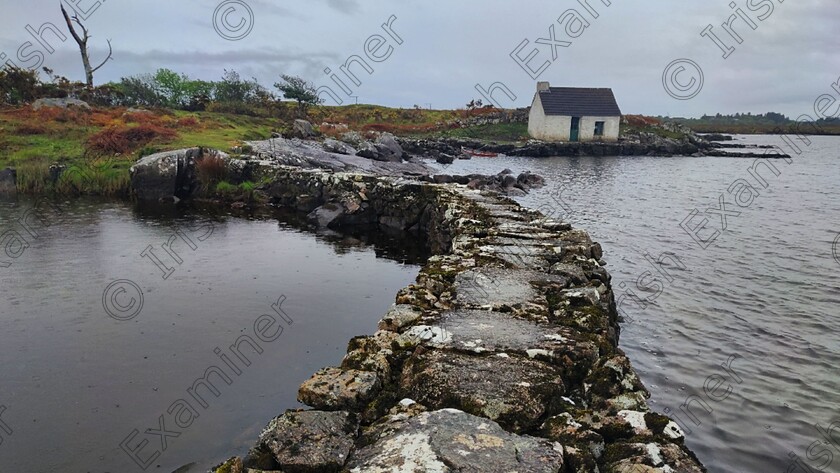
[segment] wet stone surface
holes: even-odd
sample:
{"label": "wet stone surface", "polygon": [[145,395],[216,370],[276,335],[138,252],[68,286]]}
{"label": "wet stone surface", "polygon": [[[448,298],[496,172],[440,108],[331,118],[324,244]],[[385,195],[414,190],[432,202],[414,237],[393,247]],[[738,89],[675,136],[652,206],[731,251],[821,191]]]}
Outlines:
{"label": "wet stone surface", "polygon": [[455,352],[434,350],[423,353],[418,352],[406,363],[400,383],[402,389],[408,397],[432,408],[453,407],[494,420],[511,431],[521,432],[535,426],[539,420],[554,408],[553,404],[566,393],[559,371],[547,364],[525,358],[501,354],[485,356],[473,356]]}
{"label": "wet stone surface", "polygon": [[403,472],[407,473],[448,472],[470,472],[505,473],[514,471],[529,472],[561,472],[563,468],[562,446],[558,443],[532,437],[510,434],[491,421],[453,409],[445,409],[403,419],[394,419],[374,428],[380,439],[374,444],[359,450],[351,457],[347,468],[354,473],[380,473]]}
{"label": "wet stone surface", "polygon": [[267,470],[278,469],[292,473],[296,472],[305,473],[340,471],[353,447],[358,424],[349,412],[289,411],[270,422],[261,434],[258,445],[254,450],[250,461]]}

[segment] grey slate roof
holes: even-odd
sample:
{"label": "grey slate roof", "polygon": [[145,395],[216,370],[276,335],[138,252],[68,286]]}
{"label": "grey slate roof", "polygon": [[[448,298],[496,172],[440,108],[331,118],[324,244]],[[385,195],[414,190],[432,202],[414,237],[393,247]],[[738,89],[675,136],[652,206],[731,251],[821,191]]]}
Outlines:
{"label": "grey slate roof", "polygon": [[621,112],[617,104],[612,90],[608,88],[582,88],[560,87],[550,87],[548,91],[539,92],[541,103],[546,115],[556,115],[580,117],[587,116],[620,116]]}

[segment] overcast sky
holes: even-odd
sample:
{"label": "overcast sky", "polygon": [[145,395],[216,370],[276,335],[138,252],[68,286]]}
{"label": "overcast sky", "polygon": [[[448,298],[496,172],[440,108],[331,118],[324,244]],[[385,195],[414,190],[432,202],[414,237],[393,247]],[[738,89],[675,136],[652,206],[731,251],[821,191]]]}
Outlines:
{"label": "overcast sky", "polygon": [[[270,87],[281,73],[300,75],[318,85],[330,86],[345,103],[354,102],[322,71],[329,66],[335,73],[353,54],[362,56],[375,71],[370,75],[357,64],[350,67],[362,83],[357,87],[346,75],[339,75],[360,102],[407,107],[417,104],[437,108],[463,107],[470,99],[481,97],[474,87],[503,82],[518,99],[510,100],[498,89],[493,98],[504,107],[529,106],[537,81],[510,56],[525,39],[529,42],[518,52],[522,62],[537,48],[529,64],[532,70],[548,65],[538,78],[555,86],[612,87],[623,112],[653,115],[698,116],[702,114],[777,111],[790,115],[813,114],[815,98],[830,92],[840,76],[840,50],[837,45],[840,16],[839,0],[735,0],[746,20],[738,19],[732,26],[744,42],[740,44],[720,26],[734,13],[727,0],[614,0],[608,8],[602,0],[588,0],[589,14],[583,0],[395,0],[232,0],[126,1],[72,0],[78,10],[87,12],[93,63],[107,53],[106,39],[112,39],[115,58],[94,76],[97,84],[166,67],[202,79],[219,79],[224,69],[233,69]],[[66,34],[57,0],[3,1],[0,23],[0,52],[20,65],[31,66],[40,62],[36,51],[45,51],[26,30],[27,24],[37,31],[45,23],[55,24]],[[690,100],[675,100],[662,86],[665,67],[676,59],[691,59],[703,70],[703,88]],[[47,30],[43,36],[56,52],[43,54],[45,64],[66,77],[84,79],[78,49],[70,36],[64,43]],[[690,66],[680,72],[679,64],[672,69],[677,95],[686,96],[695,93],[700,78]],[[726,60],[716,43],[700,34],[710,23],[719,39],[736,48]],[[577,10],[590,26],[568,20],[561,24],[558,20],[569,9]],[[388,58],[378,63],[365,56],[365,44],[371,36],[372,54]],[[392,35],[381,27],[392,15]],[[535,42],[549,43],[551,25],[558,47]],[[33,43],[21,51],[26,61],[21,61],[17,51],[28,41]],[[570,38],[565,29],[571,28],[578,38]],[[233,42],[221,36],[243,37]],[[251,19],[242,2],[254,13]]]}

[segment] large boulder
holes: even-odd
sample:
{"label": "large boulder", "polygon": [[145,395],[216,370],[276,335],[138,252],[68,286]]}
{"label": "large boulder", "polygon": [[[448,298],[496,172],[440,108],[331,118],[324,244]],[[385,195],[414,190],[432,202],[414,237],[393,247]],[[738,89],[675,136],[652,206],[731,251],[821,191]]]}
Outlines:
{"label": "large boulder", "polygon": [[563,446],[557,442],[526,436],[520,436],[506,432],[497,423],[453,409],[445,409],[437,411],[421,413],[413,417],[394,415],[387,422],[377,425],[367,437],[376,440],[352,453],[346,468],[351,472],[385,473],[392,472],[414,473],[437,472],[469,472],[506,473],[510,472],[553,473],[564,471]]}
{"label": "large boulder", "polygon": [[7,168],[7,169],[0,171],[0,196],[15,196],[17,191],[16,188],[16,170],[12,168]]}
{"label": "large boulder", "polygon": [[43,98],[35,101],[32,105],[33,110],[39,110],[42,108],[46,107],[67,108],[72,106],[90,110],[90,106],[86,102],[72,98]]}
{"label": "large boulder", "polygon": [[356,155],[362,157],[376,161],[387,162],[402,162],[402,156],[394,154],[392,150],[383,144],[379,143],[364,142],[360,146]]}
{"label": "large boulder", "polygon": [[399,158],[400,160],[404,158],[406,154],[403,149],[401,145],[397,142],[396,138],[393,134],[389,133],[383,133],[379,135],[376,141],[376,144],[381,145],[382,148],[385,149],[392,155]]}
{"label": "large boulder", "polygon": [[195,163],[197,159],[211,156],[219,157],[226,160],[230,159],[227,154],[214,150],[204,150],[200,148],[191,148],[164,152],[147,156],[139,160],[130,170],[131,185],[136,196],[139,200],[148,202],[164,200],[174,197],[182,199],[190,196],[198,187],[198,182],[195,170]]}
{"label": "large boulder", "polygon": [[317,134],[314,129],[310,122],[300,119],[295,119],[293,126],[293,136],[304,139],[310,138],[316,136]]}
{"label": "large boulder", "polygon": [[261,434],[256,448],[252,450],[244,462],[246,467],[264,470],[280,470],[291,473],[338,472],[343,467],[353,447],[359,423],[349,412],[297,411],[288,411],[271,421]]}
{"label": "large boulder", "polygon": [[375,142],[370,142],[366,141],[359,144],[359,149],[356,155],[376,161],[389,162],[401,162],[403,158],[408,156],[404,151],[393,135],[389,133],[382,133]]}

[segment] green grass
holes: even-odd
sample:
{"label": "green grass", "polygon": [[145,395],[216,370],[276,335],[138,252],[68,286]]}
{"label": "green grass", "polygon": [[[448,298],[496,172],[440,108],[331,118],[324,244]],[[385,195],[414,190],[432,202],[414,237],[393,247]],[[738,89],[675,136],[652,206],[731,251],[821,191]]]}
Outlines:
{"label": "green grass", "polygon": [[433,133],[432,136],[438,137],[467,138],[485,141],[508,142],[514,142],[525,141],[529,140],[527,123],[501,123],[497,124],[490,124],[471,127],[454,129]]}
{"label": "green grass", "polygon": [[226,151],[235,146],[239,145],[244,141],[252,141],[269,139],[274,131],[279,129],[282,125],[279,120],[263,118],[204,112],[191,113],[185,112],[175,112],[180,118],[191,116],[195,117],[206,126],[195,129],[180,130],[178,139],[167,144],[167,149],[175,149],[200,146],[218,149]]}
{"label": "green grass", "polygon": [[661,127],[647,126],[635,126],[622,123],[620,127],[619,137],[623,137],[644,132],[645,133],[649,133],[667,138],[679,140],[686,136],[681,133],[670,131]]}

